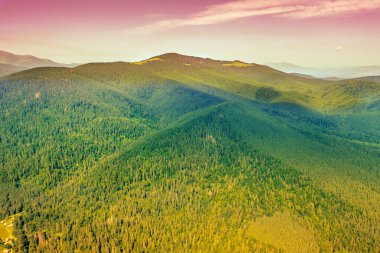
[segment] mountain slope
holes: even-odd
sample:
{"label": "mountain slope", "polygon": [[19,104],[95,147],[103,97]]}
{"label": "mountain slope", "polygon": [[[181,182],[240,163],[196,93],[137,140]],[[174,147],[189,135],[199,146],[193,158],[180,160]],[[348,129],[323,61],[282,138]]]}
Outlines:
{"label": "mountain slope", "polygon": [[380,82],[380,76],[367,76],[369,77],[365,77],[359,78],[362,80],[371,81]]}
{"label": "mountain slope", "polygon": [[4,76],[17,72],[21,71],[26,69],[26,68],[18,66],[14,66],[9,64],[0,63],[0,77]]}
{"label": "mountain slope", "polygon": [[[309,179],[297,171],[281,164],[278,160],[258,154],[255,150],[255,141],[251,144],[241,141],[239,136],[231,127],[228,111],[231,106],[241,108],[239,104],[225,104],[215,107],[151,136],[97,165],[40,201],[47,212],[41,215],[55,215],[55,220],[48,225],[49,229],[46,235],[50,243],[45,249],[52,249],[60,243],[65,251],[73,251],[75,244],[82,245],[81,251],[91,251],[98,247],[103,251],[121,249],[123,244],[125,250],[168,251],[234,250],[238,251],[267,250],[280,251],[291,246],[281,243],[287,235],[275,230],[281,242],[266,244],[261,236],[254,232],[262,226],[254,221],[282,213],[290,216],[292,225],[311,234],[310,238],[303,233],[301,238],[293,238],[293,243],[302,240],[300,252],[310,249],[328,251],[337,251],[349,248],[355,251],[377,248],[375,236],[368,236],[373,220],[365,221],[365,215],[357,208],[340,200],[335,196],[319,190]],[[53,235],[63,230],[76,235],[89,234],[84,238],[63,236],[58,239]],[[107,238],[121,242],[112,246],[105,244],[99,245],[96,241],[107,241]],[[33,213],[41,207],[36,206],[29,211]],[[272,230],[280,220],[269,226]],[[53,226],[60,223],[58,231]],[[77,215],[70,216],[74,209]],[[39,224],[45,220],[37,218]],[[89,231],[96,231],[96,237]],[[349,237],[349,245],[344,241]],[[329,241],[332,236],[336,241]],[[88,210],[84,214],[81,210]],[[325,229],[327,223],[329,228]]]}
{"label": "mountain slope", "polygon": [[[332,112],[336,110],[346,110],[360,105],[375,103],[380,95],[380,85],[371,81],[364,83],[357,79],[338,81],[332,81],[304,78],[281,72],[261,65],[238,62],[217,61],[213,60],[186,56],[172,53],[154,57],[142,62],[133,63],[87,64],[74,68],[77,72],[121,89],[125,86],[133,83],[140,84],[154,83],[161,80],[171,80],[182,83],[193,88],[208,92],[212,90],[223,96],[233,94],[248,99],[252,99],[272,103],[292,103],[323,112]],[[342,85],[346,82],[358,87],[366,86],[371,87],[371,95],[368,99],[352,94]]]}
{"label": "mountain slope", "polygon": [[[16,73],[0,79],[0,203],[0,219],[15,214],[16,250],[74,252],[141,251],[170,252],[218,251],[311,252],[324,251],[377,252],[379,248],[380,200],[380,145],[378,84],[370,81],[356,80],[329,82],[296,77],[259,65],[166,54],[136,63],[94,63],[71,68],[37,68]],[[330,109],[327,114],[323,109],[327,104]]]}

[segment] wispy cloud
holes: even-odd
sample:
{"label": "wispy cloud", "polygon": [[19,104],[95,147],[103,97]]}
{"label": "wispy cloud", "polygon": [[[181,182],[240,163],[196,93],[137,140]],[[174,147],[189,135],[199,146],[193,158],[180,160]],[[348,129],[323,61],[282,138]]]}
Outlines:
{"label": "wispy cloud", "polygon": [[138,32],[150,32],[170,29],[187,26],[199,26],[215,24],[233,21],[239,19],[266,15],[279,18],[298,19],[348,14],[380,8],[380,0],[238,0],[220,4],[212,5],[199,12],[193,14],[183,18],[173,19],[165,19],[149,24],[134,28],[133,31]]}
{"label": "wispy cloud", "polygon": [[299,9],[289,13],[278,14],[278,16],[293,18],[304,18],[325,16],[329,16],[349,14],[355,13],[363,11],[371,10],[380,8],[380,0],[327,0],[323,1],[316,1],[316,3],[311,4]]}

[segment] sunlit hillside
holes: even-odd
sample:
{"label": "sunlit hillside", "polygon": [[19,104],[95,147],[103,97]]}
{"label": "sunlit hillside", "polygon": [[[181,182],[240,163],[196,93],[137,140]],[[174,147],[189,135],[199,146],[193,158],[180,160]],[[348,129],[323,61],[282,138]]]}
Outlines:
{"label": "sunlit hillside", "polygon": [[305,78],[281,72],[262,65],[206,59],[166,53],[141,62],[90,63],[73,68],[37,68],[16,73],[0,79],[0,203],[0,220],[11,219],[13,231],[0,234],[0,246],[14,251],[49,252],[334,252],[378,252],[380,248],[380,84],[374,78],[331,81]]}

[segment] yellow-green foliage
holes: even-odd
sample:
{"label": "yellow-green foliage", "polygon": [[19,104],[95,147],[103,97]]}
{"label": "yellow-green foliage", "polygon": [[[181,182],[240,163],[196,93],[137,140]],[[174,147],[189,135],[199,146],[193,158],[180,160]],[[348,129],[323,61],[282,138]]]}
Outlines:
{"label": "yellow-green foliage", "polygon": [[13,238],[13,223],[15,216],[13,215],[9,217],[0,221],[0,238],[3,242],[4,241],[8,238],[11,239]]}
{"label": "yellow-green foliage", "polygon": [[9,231],[7,230],[7,226],[5,225],[1,222],[0,227],[0,239],[3,241],[5,241],[6,238],[9,238]]}
{"label": "yellow-green foliage", "polygon": [[266,216],[258,219],[249,226],[247,233],[258,239],[258,240],[274,246],[287,252],[301,253],[308,252],[319,252],[320,250],[314,236],[313,231],[309,228],[304,227],[291,215],[287,213],[276,213],[270,217]]}
{"label": "yellow-green foliage", "polygon": [[241,67],[222,65],[235,63],[168,54],[157,60],[136,64],[124,62],[88,64],[73,69],[61,68],[40,68],[18,73],[0,80],[0,217],[4,218],[22,212],[14,221],[17,251],[44,252],[118,252],[122,251],[153,252],[305,252],[378,252],[380,245],[379,175],[380,107],[377,84],[367,81],[326,82],[295,77],[257,64]]}
{"label": "yellow-green foliage", "polygon": [[138,62],[134,62],[133,64],[140,65],[144,65],[144,64],[153,62],[158,61],[164,61],[158,57],[153,57],[155,58],[151,58],[143,61]]}
{"label": "yellow-green foliage", "polygon": [[15,214],[17,215],[12,215],[0,221],[0,250],[4,250],[8,249],[13,251],[10,252],[14,252],[14,250],[15,242],[16,238],[14,234],[14,219],[20,215],[21,214]]}
{"label": "yellow-green foliage", "polygon": [[[201,85],[224,90],[248,99],[255,99],[257,89],[264,87],[270,88],[280,93],[279,97],[269,102],[276,103],[283,102],[290,103],[294,103],[323,112],[332,112],[337,109],[346,110],[356,106],[373,102],[380,96],[380,84],[369,80],[363,80],[355,79],[347,81],[331,81],[315,79],[310,79],[288,74],[275,70],[265,66],[237,61],[227,62],[185,56],[174,54],[167,54],[131,64],[123,64],[121,71],[113,71],[112,77],[117,85],[128,82],[137,81],[141,84],[155,82],[164,79],[175,81],[189,85],[198,89],[202,89]],[[97,67],[93,65],[86,65],[75,68],[80,73],[85,73]],[[96,78],[99,73],[95,72],[90,75],[92,78]],[[109,65],[116,70],[121,66]],[[100,64],[103,72],[105,66]],[[104,79],[104,74],[98,78]],[[156,63],[147,65],[146,63]],[[110,77],[108,72],[107,76]]]}

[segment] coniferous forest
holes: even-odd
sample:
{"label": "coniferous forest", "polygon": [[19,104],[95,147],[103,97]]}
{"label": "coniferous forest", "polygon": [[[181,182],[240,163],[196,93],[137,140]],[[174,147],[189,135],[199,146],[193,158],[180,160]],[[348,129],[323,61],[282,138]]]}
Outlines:
{"label": "coniferous forest", "polygon": [[166,54],[140,62],[92,63],[72,68],[50,67],[34,68],[0,78],[0,227],[0,248],[16,252],[374,252],[380,251],[380,83],[375,80],[357,79],[332,81],[306,78],[284,73],[262,65],[212,60],[173,54]]}

